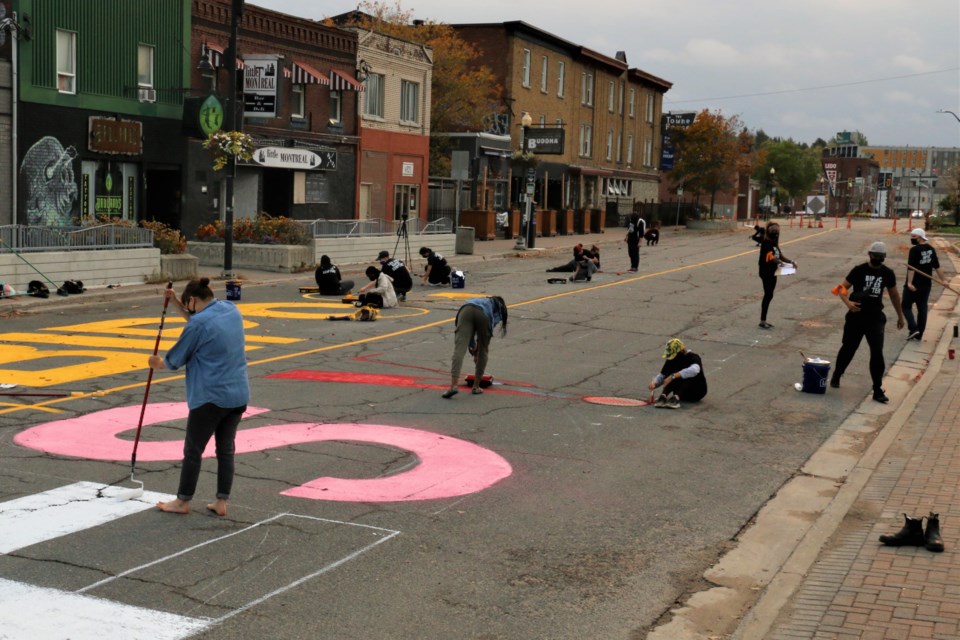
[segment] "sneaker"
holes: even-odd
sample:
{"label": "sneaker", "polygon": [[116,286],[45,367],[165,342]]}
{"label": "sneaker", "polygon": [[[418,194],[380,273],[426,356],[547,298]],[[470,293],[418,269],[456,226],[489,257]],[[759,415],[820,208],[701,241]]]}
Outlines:
{"label": "sneaker", "polygon": [[669,398],[667,398],[665,406],[667,408],[674,409],[678,409],[681,407],[679,399],[675,394],[671,394]]}
{"label": "sneaker", "polygon": [[667,399],[665,395],[661,394],[657,399],[654,405],[657,408],[665,408],[667,405]]}
{"label": "sneaker", "polygon": [[914,330],[909,333],[907,337],[907,340],[919,339],[920,335],[920,331]]}
{"label": "sneaker", "polygon": [[882,403],[889,403],[889,398],[885,394],[884,389],[875,389],[873,393],[873,400]]}
{"label": "sneaker", "polygon": [[769,329],[773,328],[773,325],[765,321],[761,321],[758,325],[760,328],[765,329]]}

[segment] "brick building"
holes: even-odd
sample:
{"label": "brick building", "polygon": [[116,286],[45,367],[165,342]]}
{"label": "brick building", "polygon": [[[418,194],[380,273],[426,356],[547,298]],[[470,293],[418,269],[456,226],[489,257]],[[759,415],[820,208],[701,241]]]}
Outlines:
{"label": "brick building", "polygon": [[[658,190],[659,126],[663,95],[673,85],[639,69],[630,68],[622,52],[612,57],[571,42],[520,21],[488,24],[453,24],[461,38],[478,46],[482,53],[481,62],[491,68],[504,91],[505,111],[496,117],[489,133],[511,136],[511,149],[522,149],[521,115],[527,111],[533,120],[531,133],[536,137],[538,129],[562,129],[564,137],[562,152],[536,155],[536,199],[538,206],[549,209],[584,208],[630,209],[634,202],[657,199]],[[493,172],[512,176],[509,202],[515,206],[519,199],[523,178],[517,175],[507,158],[493,166]]]}

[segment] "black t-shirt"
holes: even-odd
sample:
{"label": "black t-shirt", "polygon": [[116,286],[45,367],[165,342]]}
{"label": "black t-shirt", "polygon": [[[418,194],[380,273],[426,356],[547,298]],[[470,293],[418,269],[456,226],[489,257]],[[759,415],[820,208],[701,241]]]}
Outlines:
{"label": "black t-shirt", "polygon": [[393,258],[382,263],[381,272],[389,276],[393,279],[393,284],[396,291],[409,291],[413,285],[411,275],[401,259]]}
{"label": "black t-shirt", "polygon": [[[908,255],[908,265],[911,266],[929,276],[933,273],[934,269],[940,269],[940,264],[935,249],[927,243],[912,246]],[[931,280],[921,275],[914,273],[912,283],[917,290],[922,291],[929,291],[931,287]]]}
{"label": "black t-shirt", "polygon": [[645,223],[643,219],[638,219],[635,224],[632,220],[628,225],[627,232],[628,243],[635,244],[640,243],[640,238],[645,235]]}
{"label": "black t-shirt", "polygon": [[666,360],[661,370],[661,375],[665,377],[689,367],[694,364],[700,366],[700,371],[694,378],[687,380],[689,397],[701,398],[707,394],[707,384],[703,368],[701,357],[697,354],[688,350],[670,360]]}
{"label": "black t-shirt", "polygon": [[879,313],[883,308],[882,297],[884,289],[894,289],[896,285],[896,279],[893,270],[885,265],[875,268],[871,267],[868,263],[863,263],[854,267],[846,277],[846,281],[852,285],[852,290],[848,296],[851,301],[860,303],[860,313]]}
{"label": "black t-shirt", "polygon": [[336,265],[330,265],[328,268],[320,267],[315,271],[315,276],[319,289],[321,295],[340,295],[340,287],[341,275]]}
{"label": "black t-shirt", "polygon": [[[768,239],[763,239],[761,243],[758,262],[759,274],[761,277],[774,275],[778,267],[782,257],[779,247]],[[770,255],[772,252],[772,260]]]}

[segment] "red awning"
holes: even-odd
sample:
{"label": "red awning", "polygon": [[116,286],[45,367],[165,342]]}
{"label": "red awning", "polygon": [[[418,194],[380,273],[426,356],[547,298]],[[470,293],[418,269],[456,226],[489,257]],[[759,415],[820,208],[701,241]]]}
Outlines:
{"label": "red awning", "polygon": [[[225,61],[225,47],[221,47],[217,45],[205,44],[208,52],[208,59],[212,66],[216,68],[223,68]],[[236,69],[243,69],[245,65],[242,60],[238,57],[236,61]]]}
{"label": "red awning", "polygon": [[347,74],[331,68],[330,79],[330,86],[331,90],[354,90],[360,92],[365,91],[365,86]]}
{"label": "red awning", "polygon": [[294,60],[291,69],[291,81],[295,84],[314,84],[329,85],[330,81],[321,73],[309,65],[300,61]]}

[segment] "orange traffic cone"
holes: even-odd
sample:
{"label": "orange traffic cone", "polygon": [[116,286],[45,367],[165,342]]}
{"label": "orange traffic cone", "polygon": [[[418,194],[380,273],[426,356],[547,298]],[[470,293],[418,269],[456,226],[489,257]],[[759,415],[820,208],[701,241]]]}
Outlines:
{"label": "orange traffic cone", "polygon": [[847,215],[847,221],[846,228],[848,229],[852,229],[851,224],[851,217],[848,213]]}

